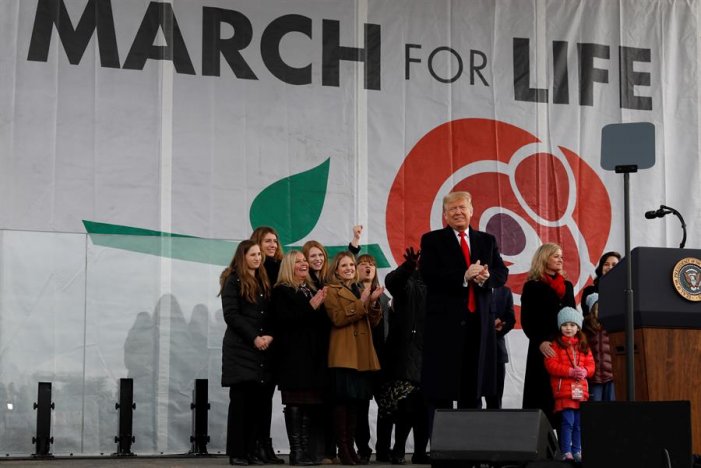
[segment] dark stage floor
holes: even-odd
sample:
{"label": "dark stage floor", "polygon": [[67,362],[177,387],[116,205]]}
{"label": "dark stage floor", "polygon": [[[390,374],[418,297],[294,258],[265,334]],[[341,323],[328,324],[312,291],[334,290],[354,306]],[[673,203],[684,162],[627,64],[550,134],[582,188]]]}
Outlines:
{"label": "dark stage floor", "polygon": [[[0,459],[0,466],[15,466],[19,467],[32,466],[83,467],[115,467],[119,466],[127,468],[169,467],[171,468],[229,466],[227,457],[220,455],[202,457],[174,456],[164,456],[158,457],[142,456],[111,458],[113,457],[56,457],[51,459],[9,458]],[[398,465],[380,464],[373,461],[370,466],[381,468],[395,467]],[[430,466],[428,465],[411,465],[411,455],[406,456],[407,466]],[[286,465],[264,465],[264,466],[281,468],[288,465],[286,456],[280,456],[286,460]],[[322,466],[341,466],[339,465],[318,465]]]}

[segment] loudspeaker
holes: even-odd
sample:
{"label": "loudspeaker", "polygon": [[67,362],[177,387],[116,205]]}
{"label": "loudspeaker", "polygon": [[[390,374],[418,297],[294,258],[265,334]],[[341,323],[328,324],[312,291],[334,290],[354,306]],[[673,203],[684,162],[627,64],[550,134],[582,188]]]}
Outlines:
{"label": "loudspeaker", "polygon": [[559,454],[557,440],[549,423],[543,412],[539,410],[436,410],[431,441],[431,466],[436,467],[456,467],[467,468],[484,464],[491,466],[517,466],[533,460],[551,460]]}
{"label": "loudspeaker", "polygon": [[587,468],[619,468],[625,466],[640,468],[691,468],[692,464],[690,405],[689,401],[658,401],[656,402],[587,402],[582,404],[581,412],[583,466]]}

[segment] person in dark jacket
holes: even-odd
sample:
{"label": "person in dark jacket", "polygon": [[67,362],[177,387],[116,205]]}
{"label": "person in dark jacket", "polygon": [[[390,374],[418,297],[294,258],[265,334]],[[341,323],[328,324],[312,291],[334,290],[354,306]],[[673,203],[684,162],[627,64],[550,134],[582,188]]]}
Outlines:
{"label": "person in dark jacket", "polygon": [[270,387],[274,387],[270,349],[273,339],[269,310],[270,287],[265,269],[261,267],[263,261],[260,247],[254,241],[246,240],[239,244],[231,263],[220,275],[220,293],[225,321],[227,325],[222,347],[222,386],[229,387],[230,399],[227,426],[227,453],[231,465],[265,464],[257,453],[257,442],[263,429],[261,425],[272,394]]}
{"label": "person in dark jacket", "polygon": [[389,415],[395,423],[395,442],[389,458],[393,464],[404,464],[406,439],[413,428],[414,448],[412,464],[429,464],[430,459],[426,452],[429,437],[428,418],[428,411],[420,388],[423,344],[423,330],[425,317],[426,287],[422,280],[418,267],[420,254],[410,247],[404,255],[405,260],[399,267],[388,274],[385,279],[386,287],[393,297],[390,313],[389,332],[385,348],[385,384],[378,400],[379,413]]}
{"label": "person in dark jacket", "polygon": [[450,193],[443,198],[443,217],[448,226],[424,234],[421,239],[421,259],[419,267],[427,288],[427,301],[422,368],[422,389],[432,409],[451,408],[456,400],[459,408],[479,408],[482,395],[492,393],[496,380],[496,332],[489,316],[492,289],[504,285],[508,276],[508,269],[503,262],[495,237],[488,233],[472,229],[470,222],[474,211],[470,193],[458,191]]}
{"label": "person in dark jacket", "polygon": [[492,301],[490,309],[490,316],[495,325],[497,340],[497,360],[496,385],[494,394],[489,395],[485,395],[485,401],[488,409],[501,409],[505,378],[506,374],[506,365],[509,361],[508,351],[506,345],[505,335],[514,328],[516,320],[515,317],[512,291],[508,286],[503,286],[498,288],[494,288],[492,292]]}
{"label": "person in dark jacket", "polygon": [[278,332],[276,336],[276,348],[278,375],[277,381],[281,391],[286,425],[290,448],[290,465],[308,466],[317,464],[310,453],[309,448],[312,421],[311,416],[313,407],[321,405],[323,401],[327,369],[328,337],[327,333],[330,323],[323,305],[326,293],[325,289],[316,290],[309,277],[309,265],[304,255],[300,251],[292,250],[285,254],[281,263],[278,281],[273,290],[272,299],[276,328]]}
{"label": "person in dark jacket", "polygon": [[612,268],[618,264],[621,258],[621,254],[615,251],[611,251],[603,254],[600,258],[597,266],[595,270],[595,277],[592,284],[584,288],[581,299],[581,305],[584,317],[586,317],[589,313],[590,308],[587,304],[587,299],[591,294],[598,293],[598,287],[601,277],[608,273]]}
{"label": "person in dark jacket", "polygon": [[[258,244],[264,257],[264,265],[270,284],[273,285],[277,282],[280,265],[283,255],[283,251],[277,231],[273,228],[269,226],[260,226],[255,229],[252,234],[250,239]],[[272,411],[272,401],[275,390],[275,382],[270,388],[270,404],[266,407],[266,411],[264,417],[263,428],[257,449],[259,457],[269,464],[281,464],[285,461],[276,456],[271,437]]]}
{"label": "person in dark jacket", "polygon": [[612,357],[609,336],[607,332],[599,321],[598,298],[598,293],[593,293],[588,296],[586,305],[590,312],[584,319],[583,330],[586,336],[595,361],[595,370],[594,375],[589,378],[590,401],[615,401],[615,393]]}
{"label": "person in dark jacket", "polygon": [[[355,436],[358,454],[361,464],[369,464],[372,451],[370,444],[369,410],[370,400],[360,400],[358,404],[357,424]],[[373,344],[382,369],[384,365],[384,352],[387,335],[389,329],[388,324],[389,307],[390,299],[385,293],[378,298],[382,311],[382,320],[372,328],[372,334]],[[359,280],[363,289],[368,288],[373,291],[381,285],[377,273],[376,259],[372,255],[364,254],[356,258]],[[376,423],[376,433],[377,437],[376,450],[381,462],[384,456],[389,454],[389,447],[392,431],[391,421],[378,413]],[[377,394],[384,379],[383,371],[381,370],[374,375],[373,388],[373,394],[377,399]]]}
{"label": "person in dark jacket", "polygon": [[523,409],[541,409],[547,416],[553,428],[559,427],[559,422],[553,410],[554,400],[550,385],[550,377],[545,368],[544,359],[555,355],[550,342],[559,335],[559,328],[557,319],[559,311],[564,307],[576,307],[572,284],[564,278],[562,249],[558,244],[547,243],[540,246],[533,257],[527,281],[524,285],[521,300],[521,322],[523,330],[529,340],[522,405]]}
{"label": "person in dark jacket", "polygon": [[[313,408],[312,419],[318,423],[312,423],[312,432],[310,444],[314,459],[318,459],[321,464],[336,464],[341,463],[336,455],[336,439],[334,433],[333,411],[334,401],[330,386],[327,386],[323,405]],[[302,252],[309,263],[309,276],[317,290],[323,288],[326,281],[329,259],[327,250],[321,243],[315,240],[309,240],[302,246]],[[360,240],[363,229],[363,225],[354,225],[353,230],[353,237],[348,246],[348,251],[355,255],[361,251]],[[327,329],[322,331],[328,347],[328,343],[331,327],[330,321]]]}

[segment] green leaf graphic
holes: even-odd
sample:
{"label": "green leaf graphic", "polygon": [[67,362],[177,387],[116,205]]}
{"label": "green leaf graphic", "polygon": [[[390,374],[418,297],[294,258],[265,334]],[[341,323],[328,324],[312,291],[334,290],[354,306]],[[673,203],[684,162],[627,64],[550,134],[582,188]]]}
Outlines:
{"label": "green leaf graphic", "polygon": [[[228,265],[230,261],[238,242],[228,240],[200,238],[188,235],[164,232],[129,226],[111,224],[86,220],[82,220],[89,236],[94,245],[157,256],[213,265]],[[378,268],[387,268],[391,266],[378,243],[362,245],[363,253],[369,253],[376,258]],[[347,244],[338,246],[330,245],[325,246],[331,258],[339,251],[347,250]],[[286,250],[292,248],[301,250],[301,246],[285,245]]]}
{"label": "green leaf graphic", "polygon": [[280,237],[281,244],[286,245],[296,242],[309,234],[319,220],[325,199],[330,162],[330,158],[318,166],[307,171],[292,175],[276,182],[264,189],[251,204],[250,213],[251,227],[270,226],[276,229]]}

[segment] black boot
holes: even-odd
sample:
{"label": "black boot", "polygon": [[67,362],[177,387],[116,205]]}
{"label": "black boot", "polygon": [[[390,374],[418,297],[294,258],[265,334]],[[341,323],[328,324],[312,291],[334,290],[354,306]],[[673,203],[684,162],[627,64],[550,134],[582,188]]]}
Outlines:
{"label": "black boot", "polygon": [[266,464],[284,464],[284,460],[277,457],[273,448],[271,438],[267,438],[258,441],[256,453],[257,457],[261,460]]}
{"label": "black boot", "polygon": [[309,465],[316,465],[321,464],[311,455],[310,446],[310,440],[312,423],[308,407],[301,407],[302,411],[300,437],[300,443],[302,452],[304,459],[310,462]]}
{"label": "black boot", "polygon": [[[308,420],[306,428],[304,422],[304,412],[302,408],[298,406],[291,406],[289,405],[285,407],[284,412],[286,426],[290,449],[289,461],[290,465],[303,466],[309,466],[317,464],[308,457],[306,449],[308,442]],[[307,435],[303,435],[305,429],[307,430]]]}

